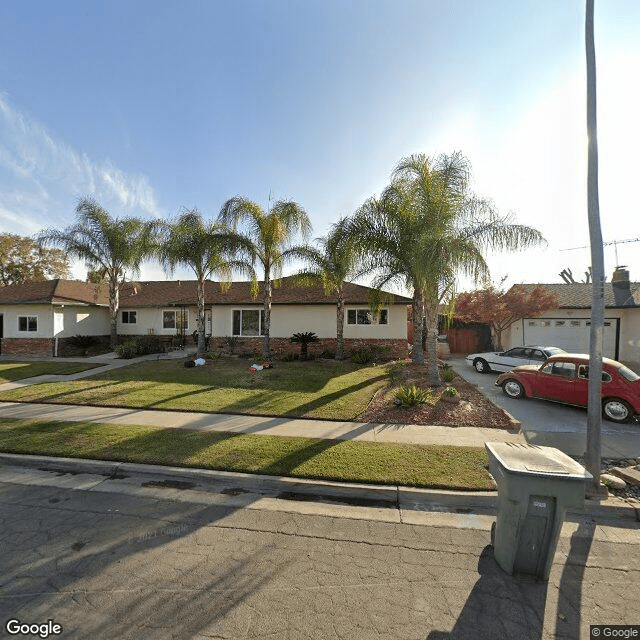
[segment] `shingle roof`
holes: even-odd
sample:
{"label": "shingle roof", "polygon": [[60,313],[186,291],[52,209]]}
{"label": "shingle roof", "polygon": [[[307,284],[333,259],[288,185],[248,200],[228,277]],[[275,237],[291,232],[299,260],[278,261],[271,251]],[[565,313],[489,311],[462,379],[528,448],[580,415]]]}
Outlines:
{"label": "shingle roof", "polygon": [[108,289],[106,285],[99,286],[81,281],[57,279],[40,282],[34,282],[0,287],[0,304],[26,304],[77,303],[96,305],[108,305]]}
{"label": "shingle roof", "polygon": [[[195,306],[197,302],[197,281],[175,280],[177,281],[158,281],[127,283],[120,296],[120,306],[124,308],[141,307],[183,305]],[[335,295],[326,295],[320,285],[312,286],[301,286],[296,284],[290,276],[280,279],[280,286],[273,288],[272,304],[336,304]],[[207,304],[227,305],[250,304],[257,304],[261,302],[261,297],[251,297],[250,282],[232,282],[227,290],[222,290],[219,282],[206,281],[205,286],[205,300]],[[357,284],[345,283],[344,288],[345,300],[347,304],[369,304],[368,295],[371,289]],[[411,299],[391,293],[391,304],[411,304]]]}
{"label": "shingle roof", "polygon": [[[591,309],[592,293],[592,284],[576,283],[568,284],[560,283],[546,284],[521,284],[529,294],[536,286],[540,286],[558,297],[560,308]],[[640,283],[633,282],[629,283],[630,295],[623,287],[613,286],[611,282],[605,282],[604,287],[604,297],[605,307],[612,308],[635,306],[640,305]]]}

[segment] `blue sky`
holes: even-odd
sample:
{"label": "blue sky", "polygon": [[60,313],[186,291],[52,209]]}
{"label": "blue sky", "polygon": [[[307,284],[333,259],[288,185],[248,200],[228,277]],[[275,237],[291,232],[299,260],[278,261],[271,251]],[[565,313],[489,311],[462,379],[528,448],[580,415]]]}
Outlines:
{"label": "blue sky", "polygon": [[[295,199],[309,211],[316,236],[384,187],[396,162],[409,154],[462,151],[472,163],[475,192],[493,199],[499,210],[540,229],[550,242],[546,250],[488,257],[495,280],[508,274],[508,282],[560,282],[559,270],[570,266],[578,280],[589,263],[588,249],[563,251],[588,244],[586,213],[586,172],[584,14],[583,0],[451,0],[285,0],[49,2],[0,2],[0,231],[30,235],[45,226],[71,225],[78,197],[92,194],[115,216],[173,217],[185,206],[214,219],[226,198],[243,195],[267,206],[268,197]],[[635,0],[596,0],[601,212],[604,241],[640,238],[640,219],[635,191],[639,146],[640,3]],[[619,244],[617,263],[629,265],[632,279],[640,280],[640,243]],[[616,263],[614,247],[605,248],[605,268],[610,275]],[[144,267],[142,278],[165,278],[157,264]]]}

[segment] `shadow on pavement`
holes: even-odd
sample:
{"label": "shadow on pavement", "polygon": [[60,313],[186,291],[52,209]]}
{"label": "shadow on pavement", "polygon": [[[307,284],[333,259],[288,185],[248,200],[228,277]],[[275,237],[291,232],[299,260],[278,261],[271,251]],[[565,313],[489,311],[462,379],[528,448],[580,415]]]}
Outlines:
{"label": "shadow on pavement", "polygon": [[441,631],[432,631],[426,636],[427,640],[477,640],[481,639],[502,640],[538,640],[543,637],[543,627],[547,593],[547,583],[528,576],[509,576],[495,563],[492,546],[488,545],[482,550],[478,564],[479,579],[474,586],[451,632]]}

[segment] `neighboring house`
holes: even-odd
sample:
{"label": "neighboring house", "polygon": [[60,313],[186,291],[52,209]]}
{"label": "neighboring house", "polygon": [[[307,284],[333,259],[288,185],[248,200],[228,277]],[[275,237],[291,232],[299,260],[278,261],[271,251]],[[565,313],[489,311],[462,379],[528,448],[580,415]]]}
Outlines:
{"label": "neighboring house", "polygon": [[[503,347],[507,348],[527,344],[553,345],[575,353],[589,353],[590,318],[592,294],[592,284],[572,283],[570,284],[541,284],[544,288],[558,297],[559,307],[544,314],[538,318],[525,318],[516,322],[503,335]],[[604,284],[605,319],[603,337],[603,355],[626,363],[640,371],[640,283],[630,282],[628,270],[618,267],[614,272],[612,281]],[[538,285],[525,283],[524,287],[529,291]]]}
{"label": "neighboring house", "polygon": [[[0,289],[0,347],[3,354],[22,353],[41,353],[62,355],[69,352],[68,337],[81,334],[109,337],[109,325],[106,287],[81,282],[57,280]],[[191,336],[197,327],[197,282],[180,280],[126,283],[121,291],[118,318],[118,332],[121,342],[128,337],[151,335],[168,338],[183,335],[191,344]],[[310,352],[335,351],[336,321],[336,297],[325,295],[321,286],[297,286],[292,278],[282,278],[280,287],[273,289],[270,337],[272,351],[276,354],[300,350],[288,340],[295,332],[314,331],[321,341],[310,346]],[[237,351],[260,351],[262,339],[262,305],[260,297],[252,299],[249,282],[234,282],[224,291],[218,282],[207,281],[205,291],[206,313],[206,334],[212,337],[212,350],[222,350],[234,337]],[[344,290],[346,303],[344,333],[346,350],[362,348],[366,343],[388,347],[393,357],[407,356],[407,306],[412,301],[404,296],[390,295],[389,302],[381,308],[377,318],[372,317],[368,302],[369,287],[345,283]]]}

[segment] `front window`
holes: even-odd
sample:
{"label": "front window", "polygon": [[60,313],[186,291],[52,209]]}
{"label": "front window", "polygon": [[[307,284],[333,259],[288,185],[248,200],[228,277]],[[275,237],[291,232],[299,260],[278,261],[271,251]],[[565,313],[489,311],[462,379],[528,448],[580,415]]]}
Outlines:
{"label": "front window", "polygon": [[264,335],[264,311],[261,309],[241,309],[239,310],[233,310],[232,321],[232,334],[235,336],[255,336]]}
{"label": "front window", "polygon": [[[347,309],[347,324],[352,325],[368,325],[376,323],[374,316],[370,309]],[[377,321],[377,324],[386,325],[388,324],[388,309],[381,309],[378,314]]]}
{"label": "front window", "polygon": [[23,332],[37,332],[38,328],[38,320],[37,316],[18,316],[18,331]]}
{"label": "front window", "polygon": [[163,329],[182,329],[186,331],[189,327],[188,318],[188,311],[181,312],[174,310],[165,310],[163,313]]}
{"label": "front window", "polygon": [[123,311],[122,314],[122,323],[125,324],[136,324],[137,322],[137,312],[135,311]]}
{"label": "front window", "polygon": [[543,367],[542,371],[547,374],[569,378],[573,378],[575,376],[576,366],[573,362],[554,361],[549,363]]}
{"label": "front window", "polygon": [[[578,369],[578,378],[588,380],[589,376],[589,365],[580,365]],[[612,379],[611,375],[603,370],[602,375],[602,382],[610,382]]]}

